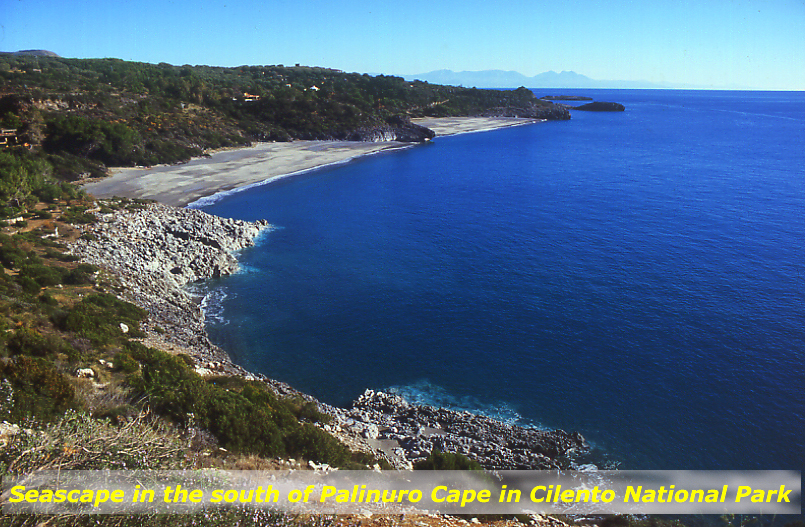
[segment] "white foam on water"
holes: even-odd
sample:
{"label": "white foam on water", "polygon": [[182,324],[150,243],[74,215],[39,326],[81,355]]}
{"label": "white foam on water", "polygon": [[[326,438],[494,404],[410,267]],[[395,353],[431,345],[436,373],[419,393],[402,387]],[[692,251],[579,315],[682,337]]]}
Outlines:
{"label": "white foam on water", "polygon": [[543,425],[528,418],[523,417],[511,404],[503,401],[492,402],[482,400],[474,396],[467,395],[461,396],[452,394],[442,387],[434,384],[427,380],[421,380],[408,385],[387,387],[384,391],[401,396],[409,403],[443,408],[456,411],[465,411],[486,416],[509,424],[513,424],[540,429],[547,429]]}
{"label": "white foam on water", "polygon": [[202,310],[208,323],[213,323],[217,325],[227,325],[231,322],[224,316],[224,301],[230,297],[225,288],[219,287],[207,292],[203,297],[200,304]]}

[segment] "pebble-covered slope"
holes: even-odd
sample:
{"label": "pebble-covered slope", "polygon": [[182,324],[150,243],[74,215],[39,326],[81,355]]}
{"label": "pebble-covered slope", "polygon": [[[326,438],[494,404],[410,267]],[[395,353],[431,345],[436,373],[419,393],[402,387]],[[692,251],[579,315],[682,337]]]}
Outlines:
{"label": "pebble-covered slope", "polygon": [[128,299],[149,312],[151,324],[165,330],[164,339],[183,348],[192,349],[194,358],[202,364],[211,361],[227,361],[226,353],[210,343],[204,325],[204,315],[197,301],[182,288],[190,282],[235,273],[239,268],[233,252],[252,245],[260,232],[271,227],[267,222],[259,221],[255,223],[216,217],[197,210],[171,207],[158,204],[148,204],[139,210],[104,214],[98,214],[98,221],[91,229],[91,235],[77,240],[72,251],[84,261],[101,266],[114,274],[125,288]]}

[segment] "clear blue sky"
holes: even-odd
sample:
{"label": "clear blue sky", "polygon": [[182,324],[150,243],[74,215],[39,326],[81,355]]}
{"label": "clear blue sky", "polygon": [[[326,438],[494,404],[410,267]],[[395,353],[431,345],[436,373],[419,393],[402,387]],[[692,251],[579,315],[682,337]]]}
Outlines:
{"label": "clear blue sky", "polygon": [[422,73],[437,69],[466,70],[500,69],[518,71],[529,76],[550,70],[572,70],[598,80],[641,80],[715,86],[735,85],[769,89],[805,90],[805,0],[612,0],[606,1],[584,0],[401,0],[346,1],[332,0],[84,0],[0,0],[0,50],[47,49],[66,57],[109,57],[156,63],[222,65],[302,64],[332,67],[349,71],[402,74]]}

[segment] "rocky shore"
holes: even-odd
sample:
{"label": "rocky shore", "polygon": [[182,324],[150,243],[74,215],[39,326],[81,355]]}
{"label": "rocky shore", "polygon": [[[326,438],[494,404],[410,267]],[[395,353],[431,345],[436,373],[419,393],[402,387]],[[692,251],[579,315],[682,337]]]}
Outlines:
{"label": "rocky shore", "polygon": [[572,118],[566,106],[556,104],[547,106],[542,106],[533,104],[522,108],[510,107],[492,108],[482,113],[480,117],[496,117],[542,119],[547,120],[568,120]]}
{"label": "rocky shore", "polygon": [[198,298],[191,295],[185,287],[192,282],[233,273],[238,270],[236,251],[251,246],[261,233],[272,228],[266,221],[248,222],[216,217],[197,210],[177,208],[158,204],[148,204],[134,210],[120,210],[105,214],[97,213],[98,220],[71,248],[83,261],[105,268],[111,281],[118,284],[125,299],[145,309],[150,315],[144,326],[147,335],[145,344],[173,353],[185,353],[194,359],[198,374],[231,374],[264,381],[280,394],[301,396],[318,404],[321,410],[334,418],[323,427],[352,448],[368,452],[385,459],[395,468],[408,469],[434,449],[466,455],[488,469],[552,469],[572,467],[574,455],[588,448],[580,434],[520,427],[480,415],[412,404],[395,395],[368,390],[347,409],[329,406],[282,383],[247,371],[233,363],[225,352],[210,342],[206,332],[204,314]]}
{"label": "rocky shore", "polygon": [[76,240],[71,251],[87,263],[95,264],[110,272],[124,289],[125,299],[145,309],[150,315],[145,327],[155,344],[170,351],[185,351],[203,365],[229,362],[227,354],[209,341],[205,328],[205,318],[198,299],[191,296],[183,287],[189,283],[237,272],[238,264],[234,252],[254,244],[255,237],[271,226],[266,222],[253,223],[215,217],[197,210],[177,208],[154,203],[137,210],[127,210],[104,214],[97,213],[98,221],[89,229],[89,235]]}
{"label": "rocky shore", "polygon": [[341,426],[351,428],[370,440],[370,444],[387,455],[406,459],[405,466],[425,459],[434,448],[443,452],[460,453],[478,462],[483,468],[491,470],[546,470],[572,467],[574,454],[585,452],[588,448],[581,434],[555,430],[549,431],[512,425],[482,415],[408,403],[401,396],[367,389],[352,405],[349,410],[330,409],[338,416]]}

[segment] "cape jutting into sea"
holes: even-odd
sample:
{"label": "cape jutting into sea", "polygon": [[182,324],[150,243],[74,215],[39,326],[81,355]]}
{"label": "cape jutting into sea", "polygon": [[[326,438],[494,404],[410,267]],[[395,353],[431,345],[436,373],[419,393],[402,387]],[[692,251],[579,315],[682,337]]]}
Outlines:
{"label": "cape jutting into sea", "polygon": [[279,228],[241,256],[245,272],[204,284],[211,337],[242,364],[333,404],[346,405],[366,388],[394,390],[414,401],[477,411],[527,424],[581,432],[597,449],[601,464],[636,469],[805,469],[805,176],[805,92],[764,92],[560,90],[626,105],[623,113],[574,112],[571,122],[554,122],[436,139],[427,145],[376,156],[224,196],[204,209],[214,214],[251,220],[266,219]]}

